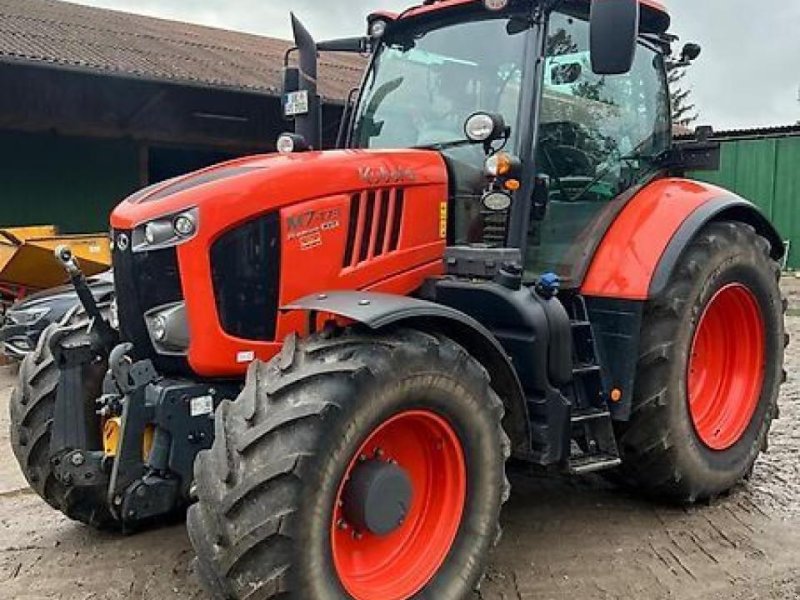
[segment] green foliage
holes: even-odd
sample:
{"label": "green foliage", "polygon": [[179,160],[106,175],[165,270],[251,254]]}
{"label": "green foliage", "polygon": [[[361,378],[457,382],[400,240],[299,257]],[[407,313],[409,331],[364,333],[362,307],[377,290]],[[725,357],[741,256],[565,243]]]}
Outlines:
{"label": "green foliage", "polygon": [[672,116],[673,124],[685,127],[689,127],[698,120],[699,115],[696,109],[696,105],[691,101],[691,88],[685,86],[686,69],[688,65],[677,61],[667,61],[668,82],[671,94]]}

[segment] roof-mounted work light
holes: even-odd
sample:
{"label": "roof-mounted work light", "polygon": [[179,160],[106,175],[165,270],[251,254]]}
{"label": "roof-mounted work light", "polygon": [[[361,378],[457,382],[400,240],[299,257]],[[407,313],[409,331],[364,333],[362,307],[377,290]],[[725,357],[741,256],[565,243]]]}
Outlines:
{"label": "roof-mounted work light", "polygon": [[385,33],[388,25],[387,21],[383,19],[374,19],[369,25],[369,37],[374,39],[378,39],[382,37]]}

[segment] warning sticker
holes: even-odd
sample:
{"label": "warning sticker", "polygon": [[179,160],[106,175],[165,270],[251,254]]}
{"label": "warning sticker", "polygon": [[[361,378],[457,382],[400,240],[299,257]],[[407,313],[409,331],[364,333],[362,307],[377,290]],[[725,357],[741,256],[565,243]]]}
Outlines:
{"label": "warning sticker", "polygon": [[212,414],[214,410],[213,399],[211,396],[202,396],[200,397],[192,398],[190,402],[190,411],[191,417],[197,417]]}
{"label": "warning sticker", "polygon": [[440,219],[439,234],[441,238],[446,238],[447,234],[448,210],[448,206],[447,202],[442,202],[440,206]]}
{"label": "warning sticker", "polygon": [[237,353],[236,358],[236,362],[239,364],[244,364],[249,363],[255,360],[255,351],[243,351]]}
{"label": "warning sticker", "polygon": [[300,238],[300,244],[301,250],[309,250],[317,247],[322,245],[322,238],[320,232],[317,231],[304,236]]}

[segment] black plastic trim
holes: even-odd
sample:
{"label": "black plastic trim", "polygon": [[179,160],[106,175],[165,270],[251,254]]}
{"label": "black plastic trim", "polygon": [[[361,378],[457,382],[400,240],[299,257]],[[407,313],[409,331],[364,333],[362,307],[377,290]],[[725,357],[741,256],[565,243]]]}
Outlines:
{"label": "black plastic trim", "polygon": [[230,335],[249,340],[270,341],[275,339],[278,298],[280,283],[281,240],[280,233],[280,217],[278,212],[270,212],[254,218],[226,232],[213,243],[210,250],[212,280],[218,317],[222,329]]}
{"label": "black plastic trim", "polygon": [[656,297],[664,291],[675,267],[689,244],[705,225],[709,222],[728,219],[747,223],[753,226],[759,234],[765,237],[772,246],[771,255],[773,259],[780,260],[785,252],[782,238],[775,228],[754,204],[733,194],[726,194],[710,201],[697,208],[683,223],[672,237],[655,270],[649,288],[649,297]]}
{"label": "black plastic trim", "polygon": [[608,391],[618,388],[622,393],[621,399],[607,402],[613,420],[628,421],[631,415],[634,388],[640,349],[641,331],[645,302],[622,299],[593,297],[585,297],[588,315],[596,345],[603,384],[603,388]]}
{"label": "black plastic trim", "polygon": [[150,188],[147,189],[155,192],[151,194],[134,195],[127,201],[135,203],[147,203],[157,201],[181,192],[186,191],[199,186],[230,178],[259,169],[261,167],[245,166],[232,166],[228,167],[217,168],[205,173],[199,173],[188,176],[156,191]]}
{"label": "black plastic trim", "polygon": [[[129,245],[124,251],[116,244],[113,251],[114,281],[120,326],[121,339],[134,343],[134,359],[152,358],[158,369],[166,373],[191,373],[186,357],[180,357],[159,355],[153,347],[145,321],[144,315],[153,308],[184,301],[176,248],[172,247],[149,252],[133,253]],[[114,232],[115,240],[120,234],[131,235],[131,230],[119,230]]]}
{"label": "black plastic trim", "polygon": [[480,332],[499,350],[503,350],[493,335],[478,322],[462,312],[440,304],[405,296],[372,292],[342,291],[335,291],[307,296],[280,308],[281,311],[313,311],[330,313],[348,318],[363,324],[372,329],[380,329],[403,320],[419,317],[437,317],[448,318],[467,325]]}
{"label": "black plastic trim", "polygon": [[313,317],[320,312],[342,316],[376,330],[391,326],[403,325],[426,331],[438,331],[466,348],[490,373],[492,386],[503,399],[507,412],[507,423],[515,428],[507,433],[511,436],[513,452],[522,459],[530,455],[530,427],[525,395],[520,379],[505,350],[496,337],[480,323],[465,313],[445,305],[409,297],[371,292],[333,291],[305,297],[282,307],[280,311],[306,311]]}

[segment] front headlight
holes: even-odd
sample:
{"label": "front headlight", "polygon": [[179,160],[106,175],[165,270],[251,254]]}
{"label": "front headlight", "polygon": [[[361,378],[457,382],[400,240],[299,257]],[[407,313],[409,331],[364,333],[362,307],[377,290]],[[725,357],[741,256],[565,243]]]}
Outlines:
{"label": "front headlight", "polygon": [[193,208],[175,214],[169,215],[150,221],[139,226],[132,232],[132,248],[135,253],[155,250],[179,245],[193,238],[197,234],[199,213],[198,208]]}
{"label": "front headlight", "polygon": [[52,309],[48,307],[25,309],[10,310],[7,314],[7,318],[10,323],[21,325],[33,325],[39,322],[50,313]]}
{"label": "front headlight", "polygon": [[185,355],[190,343],[185,302],[180,302],[154,308],[145,314],[145,320],[152,344],[159,353],[167,355]]}

